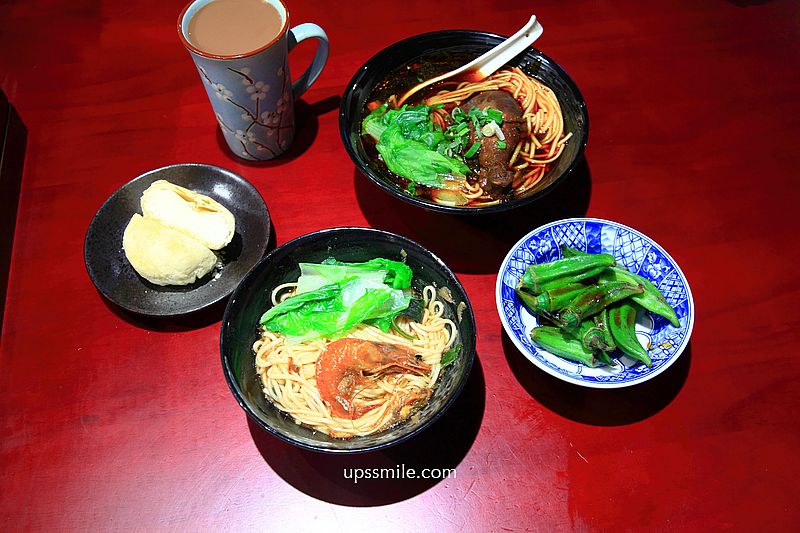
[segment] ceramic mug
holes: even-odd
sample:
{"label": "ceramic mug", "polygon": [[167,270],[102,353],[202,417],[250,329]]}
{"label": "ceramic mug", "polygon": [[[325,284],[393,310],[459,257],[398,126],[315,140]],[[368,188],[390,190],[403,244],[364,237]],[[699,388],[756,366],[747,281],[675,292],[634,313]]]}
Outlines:
{"label": "ceramic mug", "polygon": [[[327,60],[329,47],[327,37],[323,29],[312,23],[305,23],[289,29],[289,13],[280,0],[263,0],[276,9],[281,18],[280,32],[273,39],[254,51],[233,55],[216,55],[197,48],[189,39],[189,22],[199,10],[214,0],[194,0],[184,8],[178,19],[178,31],[183,44],[189,52],[199,72],[217,120],[229,147],[236,155],[248,160],[268,160],[276,157],[289,148],[294,136],[294,102],[319,76]],[[318,42],[316,53],[310,65],[293,84],[289,72],[288,54],[299,42],[314,37]]]}

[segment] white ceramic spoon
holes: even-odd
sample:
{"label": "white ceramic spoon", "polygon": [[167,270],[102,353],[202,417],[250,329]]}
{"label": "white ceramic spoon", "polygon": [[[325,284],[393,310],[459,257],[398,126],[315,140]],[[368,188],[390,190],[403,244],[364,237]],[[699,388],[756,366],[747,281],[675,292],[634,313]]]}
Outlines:
{"label": "white ceramic spoon", "polygon": [[527,23],[513,35],[474,60],[456,69],[422,82],[409,90],[397,102],[398,108],[412,95],[424,88],[447,79],[467,73],[470,81],[480,81],[488,77],[528,47],[543,34],[543,27],[537,20],[534,14]]}

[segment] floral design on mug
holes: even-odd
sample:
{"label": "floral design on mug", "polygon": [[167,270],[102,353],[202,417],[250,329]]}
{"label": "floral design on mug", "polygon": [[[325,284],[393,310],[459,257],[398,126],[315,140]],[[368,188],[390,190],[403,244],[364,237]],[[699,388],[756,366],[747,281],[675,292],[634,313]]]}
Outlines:
{"label": "floral design on mug", "polygon": [[[245,123],[243,128],[235,128],[225,122],[220,114],[216,113],[217,120],[223,130],[228,134],[232,134],[241,145],[242,150],[240,155],[254,159],[263,159],[255,153],[267,151],[272,159],[278,155],[273,146],[282,151],[288,148],[290,140],[281,135],[291,128],[292,113],[286,113],[291,97],[291,88],[285,64],[277,69],[276,73],[280,81],[280,97],[276,102],[274,111],[261,109],[263,102],[267,99],[271,86],[264,81],[254,79],[251,69],[247,67],[236,69],[228,67],[228,70],[241,77],[241,82],[251,102],[242,103],[235,100],[233,92],[222,83],[214,82],[202,67],[198,66],[201,76],[213,91],[216,97],[238,108],[241,112],[240,117]],[[271,147],[258,140],[270,138]]]}
{"label": "floral design on mug", "polygon": [[225,100],[230,98],[232,96],[232,92],[226,88],[223,84],[219,83],[211,83],[211,87],[215,92],[215,96],[221,100]]}
{"label": "floral design on mug", "polygon": [[270,86],[262,81],[259,81],[247,86],[246,90],[250,95],[251,100],[260,100],[265,99],[270,88]]}

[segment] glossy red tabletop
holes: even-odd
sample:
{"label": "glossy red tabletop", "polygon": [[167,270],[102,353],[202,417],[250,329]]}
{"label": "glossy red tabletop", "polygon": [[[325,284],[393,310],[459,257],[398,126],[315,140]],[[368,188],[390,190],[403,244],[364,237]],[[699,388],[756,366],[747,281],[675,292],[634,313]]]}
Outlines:
{"label": "glossy red tabletop", "polygon": [[[800,399],[798,333],[798,147],[800,143],[800,10],[795,2],[776,0],[584,1],[288,2],[292,23],[317,22],[330,37],[331,55],[323,74],[297,105],[298,135],[290,153],[270,163],[247,163],[225,150],[197,71],[175,32],[183,1],[18,1],[0,2],[0,84],[29,130],[0,352],[0,516],[4,530],[61,531],[396,531],[793,530],[800,518],[797,497]],[[428,246],[454,269],[472,301],[478,324],[477,361],[466,388],[449,413],[415,440],[380,452],[342,458],[303,451],[259,430],[236,404],[222,375],[218,343],[222,309],[188,319],[156,320],[129,316],[105,302],[88,278],[83,259],[83,238],[94,213],[115,189],[146,170],[181,162],[211,163],[241,174],[263,194],[274,223],[275,245],[320,228],[354,225],[392,230]],[[589,141],[583,169],[543,201],[503,216],[460,218],[426,212],[389,197],[355,169],[339,140],[339,98],[358,67],[381,48],[413,34],[442,29],[476,29],[511,35],[534,10],[546,29],[536,46],[561,64],[581,88],[591,117]],[[690,282],[697,310],[691,345],[669,370],[646,384],[619,390],[592,390],[564,384],[528,363],[503,332],[493,299],[498,266],[513,242],[542,223],[572,216],[607,218],[632,226],[659,242],[678,262]],[[356,483],[345,475],[349,468],[455,468],[450,479],[363,479]],[[301,72],[315,48],[303,42],[292,55],[292,71]]]}

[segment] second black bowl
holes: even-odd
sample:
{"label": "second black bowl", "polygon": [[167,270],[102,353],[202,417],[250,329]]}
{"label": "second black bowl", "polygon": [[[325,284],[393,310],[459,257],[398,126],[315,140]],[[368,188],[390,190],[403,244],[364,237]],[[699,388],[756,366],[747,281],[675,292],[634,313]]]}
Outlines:
{"label": "second black bowl", "polygon": [[503,41],[505,37],[491,33],[463,30],[446,30],[418,35],[398,42],[384,49],[372,57],[360,68],[347,86],[341,101],[339,120],[340,133],[347,152],[359,170],[383,190],[404,201],[434,211],[462,214],[497,213],[525,205],[542,197],[572,172],[581,160],[588,138],[588,115],[585,102],[576,84],[558,64],[540,51],[531,47],[509,62],[508,66],[517,66],[528,75],[542,82],[554,91],[562,107],[565,131],[573,134],[561,155],[551,166],[538,186],[524,194],[501,203],[484,207],[446,206],[421,197],[410,195],[394,183],[383,165],[368,153],[361,134],[361,123],[365,115],[364,110],[372,93],[391,73],[408,64],[455,55],[471,59],[480,55]]}
{"label": "second black bowl", "polygon": [[[249,272],[230,298],[222,323],[221,336],[221,351],[223,370],[230,389],[240,406],[261,428],[286,441],[303,448],[332,453],[349,453],[369,451],[399,443],[416,435],[443,414],[459,394],[469,375],[475,353],[476,332],[473,311],[464,289],[453,273],[438,257],[414,241],[389,232],[366,228],[335,228],[315,232],[295,239],[272,251]],[[270,296],[273,288],[285,282],[296,281],[300,273],[298,262],[320,262],[332,256],[340,261],[360,262],[379,257],[406,262],[414,272],[413,286],[420,291],[426,284],[449,289],[450,302],[445,302],[445,315],[456,323],[462,350],[455,362],[444,369],[429,401],[408,419],[386,430],[370,435],[343,440],[333,439],[322,433],[296,424],[290,416],[283,413],[265,398],[256,370],[253,346],[258,337],[259,318],[272,305]]]}

